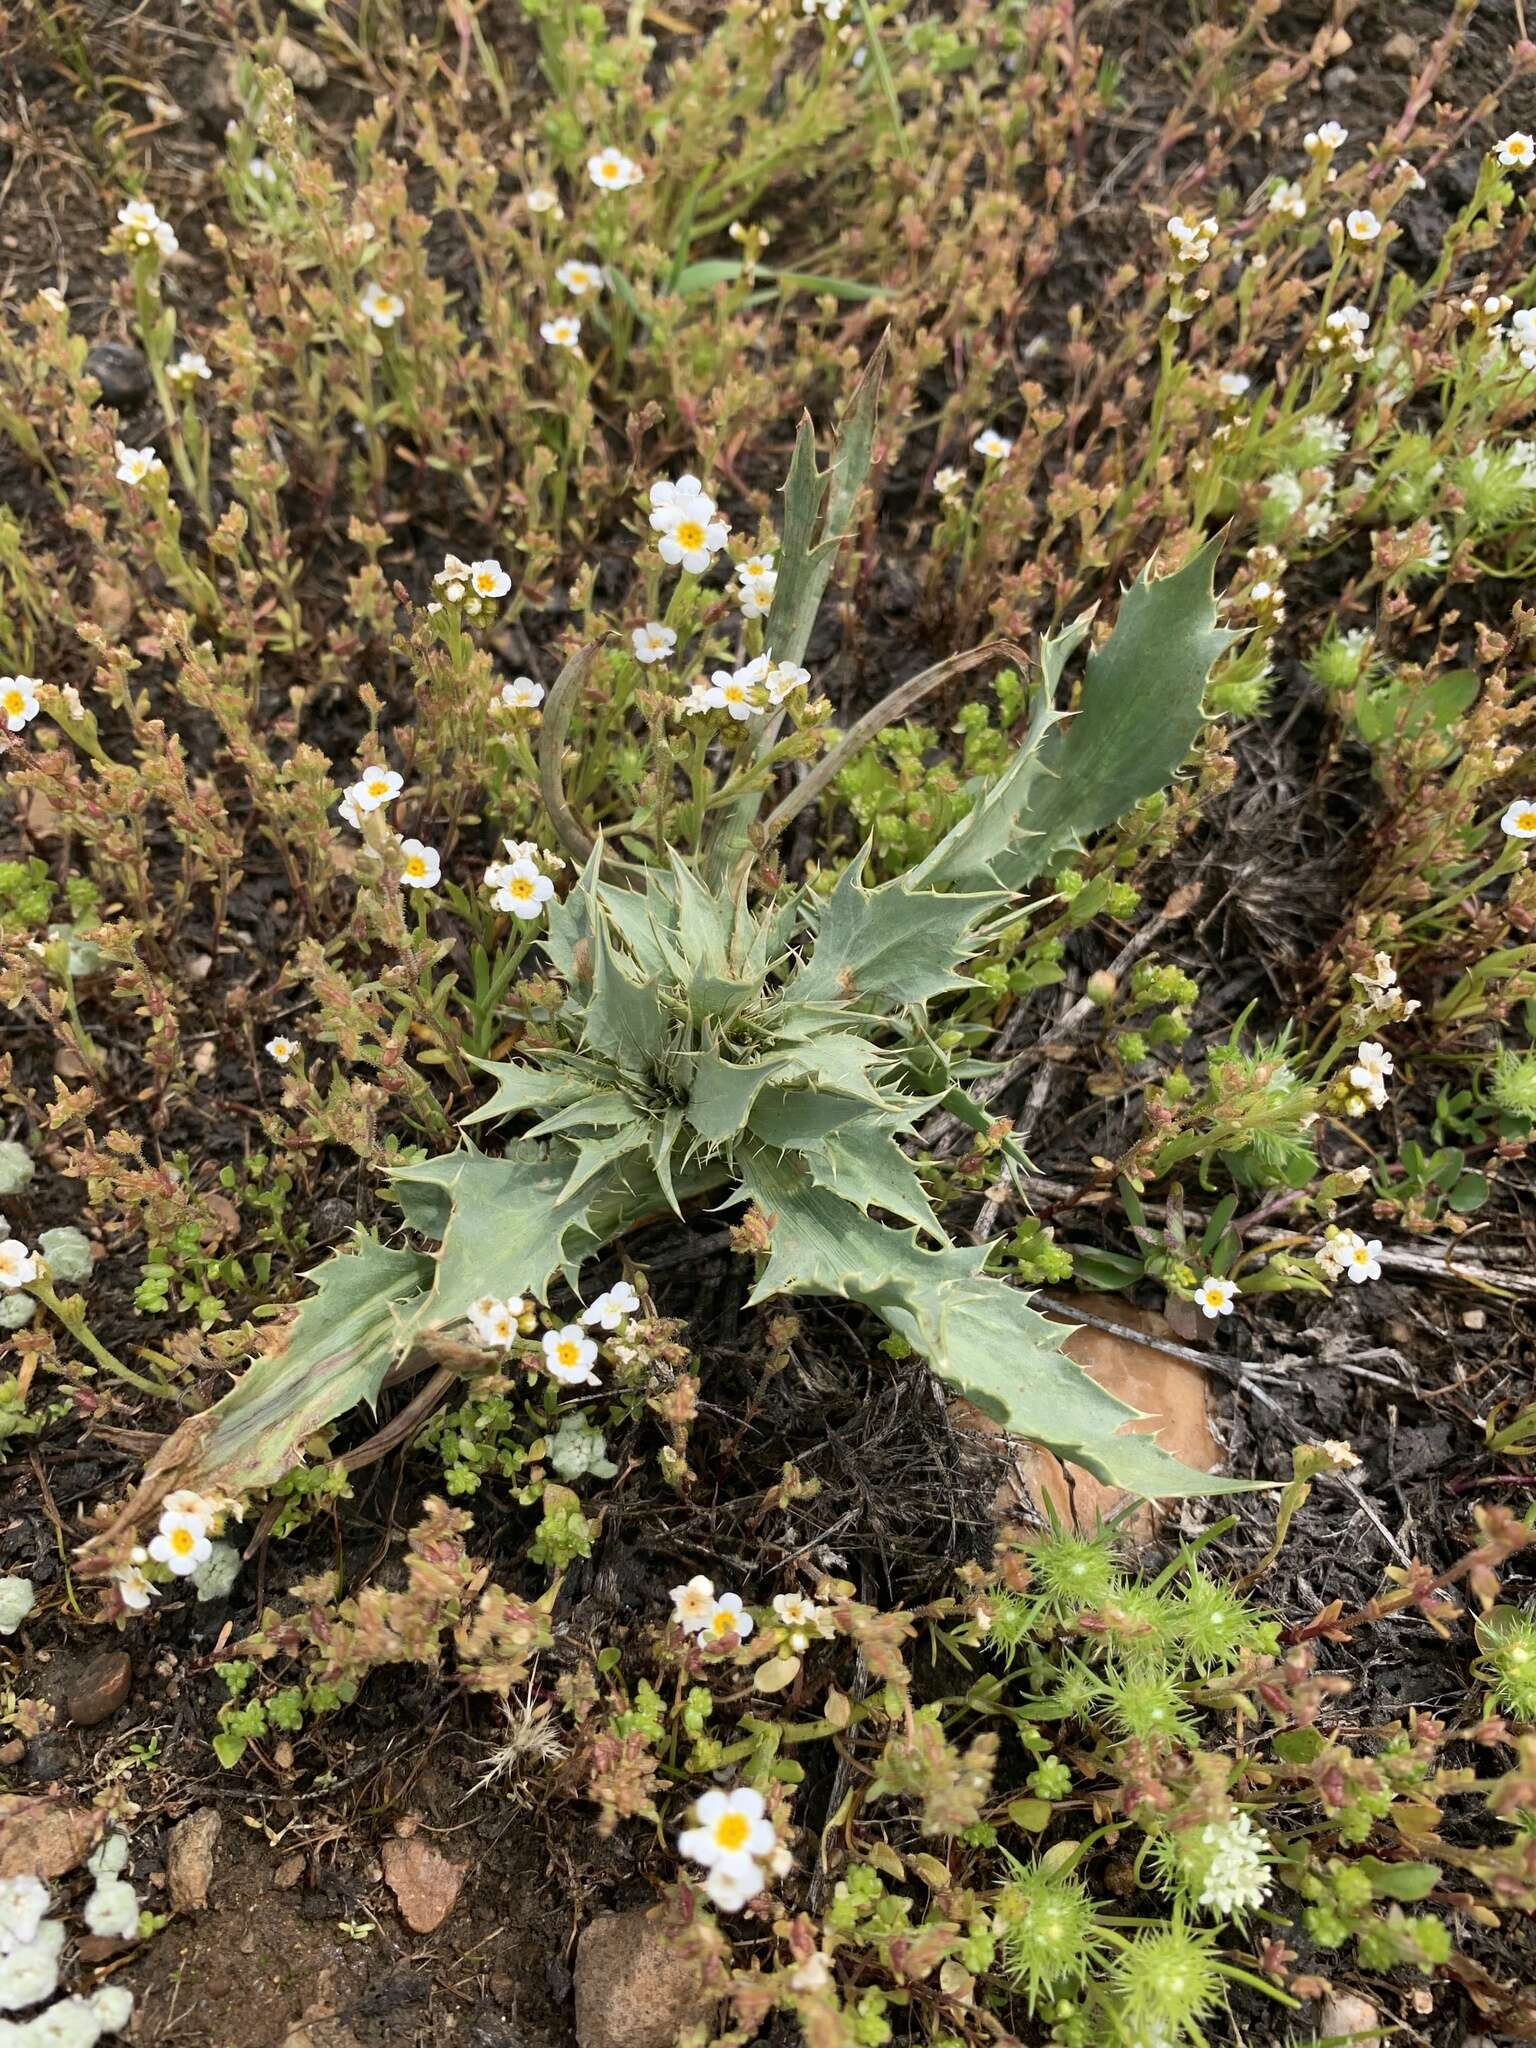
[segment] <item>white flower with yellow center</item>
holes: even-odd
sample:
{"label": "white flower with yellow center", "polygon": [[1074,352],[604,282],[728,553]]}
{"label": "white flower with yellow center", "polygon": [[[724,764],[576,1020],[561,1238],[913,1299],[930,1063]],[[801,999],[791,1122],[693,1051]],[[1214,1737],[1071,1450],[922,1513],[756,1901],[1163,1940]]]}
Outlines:
{"label": "white flower with yellow center", "polygon": [[639,165],[615,147],[608,146],[588,158],[586,167],[591,182],[602,191],[621,191],[640,184],[645,174]]}
{"label": "white flower with yellow center", "polygon": [[733,1635],[743,1642],[752,1632],[754,1625],[751,1615],[745,1612],[741,1597],[733,1592],[717,1596],[708,1618],[700,1631],[701,1639],[722,1640]]}
{"label": "white flower with yellow center", "polygon": [[781,1624],[790,1630],[826,1634],[824,1610],[804,1595],[790,1593],[773,1596],[772,1605],[776,1617]]}
{"label": "white flower with yellow center", "polygon": [[952,466],[943,466],[935,474],[933,480],[933,489],[942,499],[947,498],[957,491],[965,483],[965,473],[959,468]]}
{"label": "white flower with yellow center", "polygon": [[1530,169],[1536,161],[1536,142],[1531,135],[1523,131],[1514,131],[1499,141],[1494,147],[1494,154],[1500,165],[1509,168]]}
{"label": "white flower with yellow center", "polygon": [[1501,829],[1508,836],[1522,841],[1536,839],[1536,798],[1517,798],[1506,810],[1501,819]]}
{"label": "white flower with yellow center", "polygon": [[665,563],[702,575],[727,542],[729,525],[718,518],[715,501],[705,492],[698,477],[686,473],[675,482],[661,480],[651,486],[649,523],[660,536],[657,546]]}
{"label": "white flower with yellow center", "polygon": [[1348,1077],[1351,1084],[1366,1095],[1375,1107],[1381,1108],[1387,1100],[1386,1080],[1394,1071],[1393,1057],[1382,1044],[1374,1041],[1363,1041],[1356,1048],[1354,1064],[1350,1067]]}
{"label": "white flower with yellow center", "polygon": [[157,1533],[148,1546],[149,1557],[167,1566],[176,1577],[188,1576],[211,1555],[212,1546],[208,1536],[206,1519],[196,1514],[184,1513],[165,1507],[162,1512]]}
{"label": "white flower with yellow center", "polygon": [[132,248],[155,247],[162,256],[170,256],[177,252],[179,243],[172,229],[159,215],[153,204],[146,200],[133,200],[118,210],[117,219],[122,230],[122,239]]}
{"label": "white flower with yellow center", "polygon": [[1200,1281],[1196,1287],[1195,1300],[1205,1318],[1213,1320],[1220,1316],[1231,1315],[1237,1291],[1235,1284],[1228,1279],[1212,1275]]}
{"label": "white flower with yellow center", "polygon": [[705,1575],[697,1574],[684,1584],[671,1589],[672,1611],[671,1619],[687,1633],[698,1633],[706,1626],[715,1606],[715,1589],[712,1581]]}
{"label": "white flower with yellow center", "polygon": [[1380,1256],[1382,1245],[1380,1240],[1366,1240],[1353,1230],[1344,1233],[1345,1240],[1343,1270],[1352,1284],[1358,1285],[1380,1278],[1381,1272]]}
{"label": "white flower with yellow center", "polygon": [[1282,181],[1275,184],[1270,193],[1268,201],[1268,210],[1271,214],[1290,218],[1298,222],[1306,218],[1307,204],[1301,185],[1294,181]]}
{"label": "white flower with yellow center", "polygon": [[772,662],[764,680],[764,686],[773,705],[780,705],[795,691],[804,688],[810,680],[809,671],[803,667],[793,663],[783,662]]}
{"label": "white flower with yellow center", "polygon": [[574,350],[580,348],[581,320],[574,315],[562,315],[541,322],[539,331],[542,339],[549,346]]}
{"label": "white flower with yellow center", "polygon": [[511,579],[496,558],[487,558],[470,563],[467,573],[468,586],[480,600],[494,600],[504,596],[511,590]]}
{"label": "white flower with yellow center", "polygon": [[403,778],[398,772],[375,766],[364,769],[358,780],[347,788],[345,795],[355,812],[365,814],[378,810],[397,798],[403,787]]}
{"label": "white flower with yellow center", "polygon": [[724,1867],[755,1878],[754,1890],[760,1887],[762,1861],[773,1853],[778,1841],[762,1795],[746,1786],[730,1790],[710,1789],[693,1804],[693,1825],[679,1833],[679,1853],[708,1871]]}
{"label": "white flower with yellow center", "polygon": [[705,1876],[703,1889],[711,1904],[720,1912],[731,1914],[738,1912],[763,1889],[764,1877],[762,1870],[755,1862],[747,1861],[739,1865],[722,1863],[710,1869]]}
{"label": "white flower with yellow center", "polygon": [[518,1332],[518,1321],[526,1306],[520,1296],[505,1300],[487,1296],[480,1298],[469,1306],[466,1315],[472,1331],[480,1343],[489,1348],[505,1351],[515,1342]]}
{"label": "white flower with yellow center", "polygon": [[545,695],[544,687],[526,675],[519,675],[501,686],[498,700],[503,708],[514,710],[533,710],[541,704]]}
{"label": "white flower with yellow center", "polygon": [[13,1238],[0,1241],[0,1289],[13,1290],[26,1286],[36,1279],[39,1269],[37,1258],[28,1251],[24,1243]]}
{"label": "white flower with yellow center", "polygon": [[740,585],[739,599],[744,614],[749,617],[762,617],[768,615],[777,587],[777,574],[774,554],[751,557],[737,565],[735,573]]}
{"label": "white flower with yellow center", "polygon": [[10,732],[20,732],[37,714],[39,709],[38,684],[35,679],[22,675],[12,676],[0,676],[0,714]]}
{"label": "white flower with yellow center", "polygon": [[545,186],[534,186],[525,194],[525,204],[529,212],[536,215],[553,214],[560,212],[560,204],[557,192],[552,188]]}
{"label": "white flower with yellow center", "polygon": [[677,642],[677,632],[662,622],[648,621],[643,626],[633,629],[631,634],[632,648],[636,660],[647,666],[666,661],[671,657]]}
{"label": "white flower with yellow center", "polygon": [[372,279],[365,287],[358,301],[359,312],[379,330],[390,330],[405,313],[405,301],[399,295],[388,290]]}
{"label": "white flower with yellow center", "polygon": [[544,906],[554,894],[554,885],[550,877],[540,871],[531,860],[521,859],[496,865],[497,875],[492,898],[494,907],[525,920],[535,919],[543,913]]}
{"label": "white flower with yellow center", "polygon": [[212,372],[203,353],[195,350],[183,350],[174,362],[166,366],[166,378],[172,389],[182,393],[194,388],[197,382],[211,380]]}
{"label": "white flower with yellow center", "polygon": [[546,1330],[541,1339],[546,1368],[553,1378],[565,1385],[597,1384],[597,1376],[594,1369],[598,1354],[597,1342],[585,1336],[579,1326],[570,1323],[558,1330]]}
{"label": "white flower with yellow center", "polygon": [[131,1563],[117,1568],[112,1574],[112,1581],[125,1608],[133,1612],[143,1612],[149,1607],[156,1591],[154,1584],[145,1575],[140,1565]]}
{"label": "white flower with yellow center", "polygon": [[277,1036],[266,1042],[265,1051],[276,1064],[283,1066],[289,1064],[299,1050],[298,1043],[284,1036]]}
{"label": "white flower with yellow center", "polygon": [[1353,209],[1345,216],[1344,231],[1350,241],[1363,245],[1373,243],[1381,233],[1382,223],[1372,209]]}
{"label": "white flower with yellow center", "polygon": [[987,427],[978,433],[971,444],[973,451],[988,461],[1004,461],[1012,454],[1014,445],[1012,440]]}
{"label": "white flower with yellow center", "polygon": [[414,838],[402,838],[399,843],[399,850],[402,857],[401,882],[403,886],[413,888],[435,888],[441,877],[441,860],[437,850]]}
{"label": "white flower with yellow center", "polygon": [[716,670],[711,675],[711,695],[714,708],[725,709],[735,722],[744,722],[765,708],[765,697],[761,686],[767,674],[766,658],[759,657],[755,661],[736,671]]}
{"label": "white flower with yellow center", "polygon": [[1349,131],[1336,121],[1330,120],[1321,124],[1317,130],[1308,132],[1303,138],[1303,148],[1308,155],[1317,158],[1330,156],[1338,151],[1347,140]]}
{"label": "white flower with yellow center", "polygon": [[115,474],[118,480],[131,486],[141,485],[151,476],[164,473],[164,465],[152,447],[134,448],[119,440],[115,444],[117,463]]}
{"label": "white flower with yellow center", "polygon": [[617,1330],[624,1319],[637,1313],[640,1308],[639,1298],[631,1284],[622,1279],[610,1289],[600,1294],[583,1312],[581,1320],[585,1326],[598,1326],[608,1333]]}
{"label": "white flower with yellow center", "polygon": [[556,281],[573,295],[578,297],[601,291],[605,277],[601,268],[576,259],[568,259],[559,266],[555,273]]}

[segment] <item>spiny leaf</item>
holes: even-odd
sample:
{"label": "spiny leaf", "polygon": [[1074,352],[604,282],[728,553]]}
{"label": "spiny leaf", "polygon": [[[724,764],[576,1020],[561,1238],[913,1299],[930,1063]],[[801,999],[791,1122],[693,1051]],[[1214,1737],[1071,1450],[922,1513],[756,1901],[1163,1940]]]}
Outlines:
{"label": "spiny leaf", "polygon": [[941,994],[967,985],[954,966],[968,953],[967,933],[980,916],[1006,899],[1000,891],[971,894],[914,889],[901,880],[868,891],[861,883],[868,852],[867,846],[844,870],[819,914],[813,955],[792,978],[787,993],[796,1002],[845,1004],[874,1011],[924,1004]]}

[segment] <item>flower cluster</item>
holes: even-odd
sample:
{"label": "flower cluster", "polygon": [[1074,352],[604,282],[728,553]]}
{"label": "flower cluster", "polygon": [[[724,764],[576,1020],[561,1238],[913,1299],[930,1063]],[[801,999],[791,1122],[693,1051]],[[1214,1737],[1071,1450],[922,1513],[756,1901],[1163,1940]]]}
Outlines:
{"label": "flower cluster", "polygon": [[1332,310],[1325,316],[1321,330],[1312,337],[1310,348],[1319,356],[1341,355],[1357,366],[1367,363],[1372,355],[1366,338],[1370,324],[1370,316],[1360,307],[1350,304]]}
{"label": "flower cluster", "polygon": [[778,585],[774,554],[768,554],[751,557],[737,565],[735,574],[740,585],[739,602],[744,616],[751,618],[767,617]]}
{"label": "flower cluster", "polygon": [[744,721],[761,712],[781,706],[793,692],[804,688],[809,680],[809,671],[796,663],[776,662],[767,650],[736,670],[715,669],[708,684],[696,679],[691,686],[690,695],[680,706],[682,713],[694,715],[724,709],[734,721]]}
{"label": "flower cluster", "polygon": [[804,1595],[792,1593],[775,1595],[771,1603],[775,1617],[787,1633],[788,1647],[798,1654],[808,1649],[812,1637],[827,1638],[835,1632],[831,1618],[825,1610]]}
{"label": "flower cluster", "polygon": [[731,1790],[713,1789],[700,1796],[693,1808],[693,1824],[679,1833],[679,1852],[705,1870],[705,1894],[721,1912],[737,1912],[765,1887],[765,1865],[776,1865],[783,1856],[762,1795],[747,1786]]}
{"label": "flower cluster", "polygon": [[178,253],[179,243],[174,231],[159,215],[154,205],[145,199],[131,200],[119,210],[117,238],[122,245],[133,251],[154,250],[159,256],[168,257]]}
{"label": "flower cluster", "polygon": [[1360,1114],[1366,1105],[1378,1110],[1385,1106],[1387,1099],[1387,1079],[1394,1071],[1393,1057],[1378,1041],[1366,1040],[1357,1045],[1354,1064],[1348,1069],[1348,1082],[1363,1100]]}
{"label": "flower cluster", "polygon": [[711,1579],[700,1574],[671,1590],[672,1618],[684,1631],[700,1640],[719,1641],[732,1636],[743,1642],[753,1631],[753,1617],[745,1611],[741,1597],[733,1593],[718,1594]]}
{"label": "flower cluster", "polygon": [[659,480],[650,487],[650,525],[659,535],[658,550],[666,564],[703,575],[728,541],[729,525],[718,517],[715,501],[705,492],[699,477],[686,473],[675,481]]}
{"label": "flower cluster", "polygon": [[1382,1245],[1379,1239],[1367,1240],[1353,1230],[1340,1230],[1331,1226],[1316,1254],[1317,1265],[1331,1281],[1346,1276],[1352,1284],[1358,1285],[1379,1278],[1381,1273],[1380,1256]]}
{"label": "flower cluster", "polygon": [[520,1295],[502,1299],[485,1295],[471,1303],[466,1313],[467,1320],[476,1339],[487,1348],[502,1351],[509,1350],[518,1336],[522,1320],[528,1313],[528,1305]]}
{"label": "flower cluster", "polygon": [[490,892],[493,908],[528,922],[538,918],[554,894],[554,881],[537,863],[540,851],[533,843],[504,840],[503,845],[508,858],[487,865],[482,885]]}
{"label": "flower cluster", "polygon": [[1255,1827],[1250,1814],[1242,1813],[1202,1826],[1195,1841],[1183,1846],[1181,1858],[1197,1904],[1226,1919],[1260,1907],[1268,1896],[1272,1881],[1269,1859],[1270,1843],[1265,1831]]}
{"label": "flower cluster", "polygon": [[205,355],[198,350],[182,350],[177,359],[166,366],[166,379],[172,389],[180,393],[191,391],[199,381],[211,381],[212,372]]}
{"label": "flower cluster", "polygon": [[[50,1917],[51,1897],[42,1877],[27,1872],[0,1879],[0,2012],[13,2012],[55,1996],[67,1931],[62,1921]],[[104,1985],[89,1996],[66,1996],[24,2022],[0,2021],[0,2040],[9,2048],[92,2048],[101,2035],[125,2030],[133,2011],[133,1996],[124,1986]],[[140,1914],[137,1894],[121,1876],[128,1848],[122,1835],[112,1835],[88,1859],[95,1884],[81,1911],[88,1933],[129,1941],[138,1935]]]}
{"label": "flower cluster", "polygon": [[[451,553],[445,557],[443,568],[433,578],[439,603],[460,606],[467,617],[478,618],[497,600],[506,595],[511,587],[511,579],[496,558],[486,558],[467,563]],[[436,603],[428,609],[438,609]]]}

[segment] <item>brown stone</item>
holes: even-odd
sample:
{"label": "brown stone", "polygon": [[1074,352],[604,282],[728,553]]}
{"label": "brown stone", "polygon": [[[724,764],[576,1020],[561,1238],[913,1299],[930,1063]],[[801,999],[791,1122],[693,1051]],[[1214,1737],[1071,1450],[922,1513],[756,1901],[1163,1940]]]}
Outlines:
{"label": "brown stone", "polygon": [[328,74],[326,65],[317,53],[296,39],[285,34],[279,40],[274,53],[276,63],[288,76],[299,90],[311,94],[321,92],[327,84]]}
{"label": "brown stone", "polygon": [[1406,30],[1399,29],[1385,39],[1380,48],[1380,60],[1390,67],[1406,70],[1412,69],[1419,61],[1420,51],[1418,39]]}
{"label": "brown stone", "polygon": [[0,1878],[31,1874],[46,1879],[58,1878],[75,1869],[93,1846],[106,1820],[101,1811],[42,1796],[0,1795]]}
{"label": "brown stone", "polygon": [[681,2030],[707,2019],[716,2001],[701,1984],[695,1964],[679,1950],[645,1908],[598,1917],[585,1928],[578,1945],[574,1976],[576,2036],[580,2048],[671,2048]]}
{"label": "brown stone", "polygon": [[1353,1994],[1335,1992],[1323,2002],[1318,2015],[1319,2038],[1345,2040],[1362,2036],[1372,2039],[1377,2033],[1381,2024],[1379,2012],[1368,2000]]}
{"label": "brown stone", "polygon": [[172,1906],[185,1911],[200,1911],[206,1909],[213,1872],[214,1849],[223,1822],[218,1809],[204,1808],[186,1816],[173,1827],[167,1841],[166,1874]]}
{"label": "brown stone", "polygon": [[95,1727],[119,1711],[129,1697],[133,1676],[131,1660],[125,1651],[103,1651],[87,1663],[67,1695],[66,1706],[67,1718],[77,1728]]}
{"label": "brown stone", "polygon": [[[1205,1378],[1198,1366],[1157,1348],[1157,1339],[1170,1336],[1165,1318],[1119,1298],[1085,1295],[1051,1297],[1050,1312],[1069,1322],[1075,1308],[1136,1331],[1145,1343],[1081,1325],[1066,1340],[1066,1353],[1106,1390],[1142,1413],[1145,1419],[1127,1426],[1127,1433],[1156,1433],[1161,1446],[1190,1467],[1209,1472],[1221,1457],[1210,1430]],[[1062,1520],[1088,1530],[1124,1502],[1125,1494],[1036,1446],[1016,1442],[1013,1471],[1002,1480],[993,1506],[1001,1517],[1016,1511],[1027,1498],[1042,1511],[1048,1504]],[[950,1412],[958,1426],[1005,1439],[1007,1431],[966,1403],[953,1401]],[[1126,1525],[1133,1533],[1147,1533],[1157,1513],[1151,1504],[1139,1508]]]}
{"label": "brown stone", "polygon": [[457,1900],[467,1866],[447,1859],[423,1837],[415,1834],[409,1838],[394,1838],[384,1844],[381,1854],[384,1880],[394,1895],[404,1920],[413,1931],[423,1934],[431,1933],[441,1924]]}

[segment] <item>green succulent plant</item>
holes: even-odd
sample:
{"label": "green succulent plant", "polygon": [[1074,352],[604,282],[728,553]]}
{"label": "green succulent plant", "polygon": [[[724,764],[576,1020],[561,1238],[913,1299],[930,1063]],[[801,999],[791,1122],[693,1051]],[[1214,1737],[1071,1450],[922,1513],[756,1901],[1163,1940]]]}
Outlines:
{"label": "green succulent plant", "polygon": [[[565,993],[543,1045],[525,1040],[516,1061],[483,1064],[496,1087],[465,1124],[498,1137],[397,1172],[391,1186],[409,1230],[436,1249],[393,1248],[369,1237],[325,1264],[282,1349],[257,1362],[227,1397],[172,1438],[147,1476],[239,1492],[274,1482],[299,1459],[309,1434],[420,1368],[472,1369],[460,1340],[469,1303],[483,1296],[544,1296],[639,1222],[699,1202],[751,1205],[760,1258],[753,1301],[780,1295],[837,1296],[869,1309],[985,1413],[1109,1481],[1148,1497],[1226,1490],[1123,1426],[1137,1418],[1065,1356],[1066,1327],[1041,1315],[1024,1292],[983,1271],[987,1248],[952,1244],[902,1143],[940,1102],[981,1131],[991,1119],[963,1090],[982,1066],[951,1067],[927,1021],[930,1007],[966,985],[966,964],[1051,863],[1172,779],[1197,733],[1209,667],[1231,637],[1216,624],[1213,541],[1168,578],[1141,577],[1124,594],[1113,633],[1088,657],[1075,711],[1057,706],[1067,665],[1088,634],[1086,617],[1044,641],[1027,732],[1009,763],[915,869],[871,888],[861,854],[824,897],[807,886],[754,894],[755,856],[792,811],[788,801],[757,824],[764,789],[732,806],[699,858],[641,870],[593,846],[568,896],[552,906],[544,952]],[[791,659],[802,645],[868,457],[870,400],[855,402],[838,459],[824,475],[800,447],[786,492],[784,645]],[[543,762],[549,810],[568,846],[591,845],[565,806],[558,773],[569,694],[585,671],[578,655],[546,705]]]}

